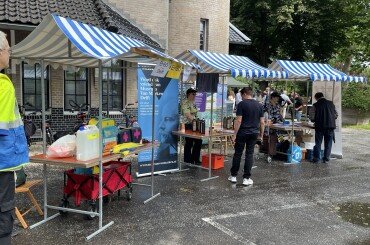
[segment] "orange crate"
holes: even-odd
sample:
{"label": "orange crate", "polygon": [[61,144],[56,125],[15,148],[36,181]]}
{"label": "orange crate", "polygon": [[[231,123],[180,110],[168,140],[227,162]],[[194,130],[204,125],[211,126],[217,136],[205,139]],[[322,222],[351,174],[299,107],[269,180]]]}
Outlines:
{"label": "orange crate", "polygon": [[[223,155],[215,154],[211,154],[211,168],[214,169],[219,169],[224,167],[224,157]],[[209,166],[209,161],[208,154],[206,155],[202,155],[202,167],[208,168]]]}

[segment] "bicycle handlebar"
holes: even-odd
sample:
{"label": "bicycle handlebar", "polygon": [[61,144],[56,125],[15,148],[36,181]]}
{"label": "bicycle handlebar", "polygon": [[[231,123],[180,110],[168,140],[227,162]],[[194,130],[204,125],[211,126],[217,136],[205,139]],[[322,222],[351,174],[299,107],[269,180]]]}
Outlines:
{"label": "bicycle handlebar", "polygon": [[89,107],[90,105],[86,103],[83,103],[79,105],[73,100],[69,100],[69,104],[72,108],[72,110],[70,111],[74,112],[74,110],[82,111],[83,108],[86,108],[86,111],[89,111]]}

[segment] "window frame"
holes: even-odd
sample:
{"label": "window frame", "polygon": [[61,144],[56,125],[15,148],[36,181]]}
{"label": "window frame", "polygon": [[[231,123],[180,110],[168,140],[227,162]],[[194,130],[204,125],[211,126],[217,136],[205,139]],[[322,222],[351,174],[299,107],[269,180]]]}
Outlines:
{"label": "window frame", "polygon": [[[208,51],[208,47],[209,33],[209,19],[201,18],[200,21],[200,35],[199,50],[204,51]],[[203,36],[203,41],[202,39]]]}
{"label": "window frame", "polygon": [[[34,94],[26,93],[25,90],[25,75],[24,70],[25,72],[24,66],[27,65],[32,66],[26,62],[23,61],[21,64],[21,70],[22,90],[22,98],[23,106],[26,102],[25,99],[26,95],[34,95],[35,97],[35,102],[33,106],[35,107],[31,108],[27,107],[29,106],[25,106],[25,111],[28,112],[33,112],[42,110],[42,108],[37,108],[36,105],[36,100],[37,96],[41,96],[41,93],[37,95],[37,88],[36,84],[37,80],[36,73],[36,68],[37,66],[41,66],[41,64],[36,63],[33,65],[34,73],[33,81],[34,83]],[[46,96],[45,103],[45,110],[47,111],[51,109],[51,95],[50,90],[51,86],[50,81],[50,66],[48,65],[45,70],[46,70],[46,78],[43,79],[46,83],[45,92]],[[40,87],[41,85],[41,76],[40,78]]]}
{"label": "window frame", "polygon": [[66,104],[68,103],[69,106],[69,101],[66,101],[66,82],[69,81],[74,81],[75,83],[75,93],[73,94],[67,94],[70,95],[74,95],[76,102],[76,96],[82,96],[81,94],[77,94],[76,91],[77,91],[76,86],[77,82],[81,82],[85,81],[86,88],[85,97],[86,98],[85,101],[86,104],[89,104],[89,69],[87,68],[79,68],[81,69],[85,69],[86,73],[86,78],[84,79],[76,79],[77,73],[77,72],[78,71],[74,72],[74,80],[67,79],[66,73],[69,71],[64,70],[63,73],[64,77],[63,96],[63,111],[66,112],[71,112],[71,110],[70,109],[66,109]]}
{"label": "window frame", "polygon": [[[119,65],[113,65],[113,67],[111,62],[109,66],[103,66],[103,80],[102,89],[103,87],[102,96],[103,104],[105,100],[104,98],[106,97],[110,99],[111,101],[111,96],[118,97],[120,96],[111,94],[113,90],[111,89],[112,81],[119,81],[117,80],[112,80],[107,74],[107,79],[104,79],[104,73],[109,73],[113,70],[112,69],[116,70],[120,69],[119,70],[121,85],[121,95],[120,93],[121,107],[119,108],[114,108],[112,107],[112,103],[109,103],[109,109],[108,107],[109,112],[118,112],[122,111],[125,104],[124,96],[125,98],[125,86],[127,79],[127,70],[123,67],[124,63],[122,60],[118,60]],[[107,83],[108,87],[109,94],[107,95],[104,94],[104,89]],[[107,112],[107,106],[105,105],[104,104],[102,110],[106,112]],[[109,78],[109,82],[108,84],[108,80]]]}

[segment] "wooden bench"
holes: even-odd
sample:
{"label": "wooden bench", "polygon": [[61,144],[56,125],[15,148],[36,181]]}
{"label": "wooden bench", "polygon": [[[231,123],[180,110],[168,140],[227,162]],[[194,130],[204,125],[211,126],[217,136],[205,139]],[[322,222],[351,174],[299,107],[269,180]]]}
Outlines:
{"label": "wooden bench", "polygon": [[15,207],[15,213],[17,218],[21,224],[24,229],[28,228],[28,226],[25,220],[24,221],[24,216],[30,211],[34,208],[35,208],[38,214],[42,216],[43,214],[43,212],[40,206],[32,193],[30,189],[31,188],[36,185],[37,185],[43,181],[39,180],[29,180],[31,181],[26,181],[26,183],[18,187],[16,187],[15,192],[16,193],[27,193],[27,194],[33,205],[28,209],[22,213],[21,213],[17,207]]}

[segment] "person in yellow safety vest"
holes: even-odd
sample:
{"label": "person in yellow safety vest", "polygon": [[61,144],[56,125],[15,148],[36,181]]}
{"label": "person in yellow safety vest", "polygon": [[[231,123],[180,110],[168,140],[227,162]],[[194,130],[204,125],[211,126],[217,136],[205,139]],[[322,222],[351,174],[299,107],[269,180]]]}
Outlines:
{"label": "person in yellow safety vest", "polygon": [[[15,202],[14,203],[15,183],[14,171],[19,170],[24,164],[29,163],[28,148],[22,120],[19,112],[13,84],[7,75],[0,73],[0,244],[3,245],[11,244],[11,235],[13,227]],[[0,71],[9,67],[9,59],[11,51],[8,42],[6,38],[6,34],[0,31]]]}

